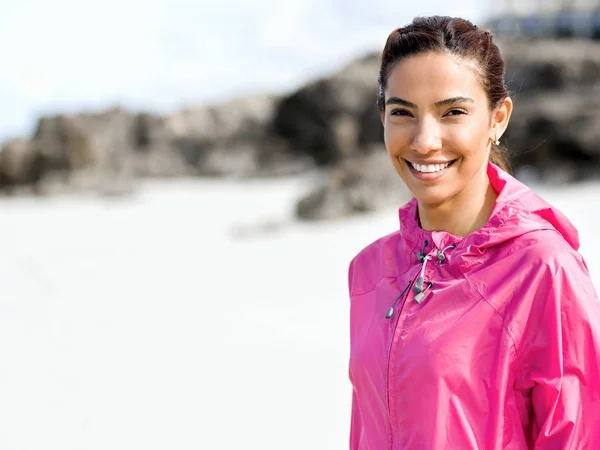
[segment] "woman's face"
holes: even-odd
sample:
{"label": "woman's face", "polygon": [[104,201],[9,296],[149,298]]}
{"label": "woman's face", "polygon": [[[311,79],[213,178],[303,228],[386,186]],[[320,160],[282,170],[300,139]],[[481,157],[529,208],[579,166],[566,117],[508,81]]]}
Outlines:
{"label": "woman's face", "polygon": [[[424,53],[402,59],[390,74],[385,92],[385,110],[382,114],[385,144],[394,166],[398,173],[417,200],[422,204],[439,205],[453,198],[470,186],[486,186],[478,182],[486,175],[491,139],[499,138],[504,129],[502,122],[504,111],[500,111],[500,122],[496,111],[492,114],[487,96],[474,71],[474,62],[462,60],[453,55],[438,53]],[[511,108],[505,104],[500,109]]]}

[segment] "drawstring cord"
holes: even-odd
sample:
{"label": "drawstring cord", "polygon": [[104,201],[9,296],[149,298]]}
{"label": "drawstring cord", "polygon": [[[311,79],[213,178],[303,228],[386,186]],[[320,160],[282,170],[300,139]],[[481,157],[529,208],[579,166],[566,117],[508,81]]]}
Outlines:
{"label": "drawstring cord", "polygon": [[452,244],[439,251],[438,251],[437,255],[438,259],[438,263],[436,264],[440,265],[442,264],[446,257],[445,254],[446,251],[450,249],[454,249],[456,246],[456,244]]}
{"label": "drawstring cord", "polygon": [[410,287],[411,283],[410,281],[408,284],[398,296],[395,300],[391,307],[388,310],[386,314],[386,319],[390,319],[394,313],[394,309],[396,305],[400,299],[408,289]]}
{"label": "drawstring cord", "polygon": [[428,240],[425,240],[421,251],[417,253],[417,257],[422,264],[421,270],[414,287],[413,291],[416,295],[415,299],[419,304],[425,293],[432,285],[430,281],[427,286],[423,291],[424,274],[427,262],[432,259],[430,255],[425,255],[425,250],[428,244],[429,244]]}
{"label": "drawstring cord", "polygon": [[422,258],[422,265],[419,277],[418,277],[414,287],[413,290],[415,294],[418,294],[423,292],[424,275],[425,269],[427,262],[428,261],[432,259],[431,256],[427,255]]}
{"label": "drawstring cord", "polygon": [[[429,243],[428,240],[425,240],[421,251],[416,253],[418,260],[422,263],[421,270],[413,288],[413,292],[416,294],[414,298],[415,301],[420,304],[428,290],[433,287],[433,283],[429,281],[424,289],[423,288],[426,265],[429,260],[433,259],[431,255],[426,255],[425,250]],[[456,248],[456,244],[451,244],[440,251],[438,250],[436,255],[438,260],[436,265],[442,265],[446,258],[445,251]],[[388,310],[386,315],[386,319],[390,319],[393,314],[395,306],[411,285],[411,281],[395,300],[392,305]]]}
{"label": "drawstring cord", "polygon": [[[425,268],[428,260],[433,258],[429,255],[424,254],[425,247],[429,244],[426,239],[422,251],[418,253],[419,260],[423,263],[420,274],[416,282],[413,290],[416,295],[414,299],[417,303],[421,303],[426,293],[429,289],[433,287],[433,283],[431,281],[427,283],[426,289],[423,289],[424,278]],[[446,258],[445,252],[450,249],[454,249],[456,246],[456,244],[452,244],[439,251],[437,251],[438,265],[441,265]]]}

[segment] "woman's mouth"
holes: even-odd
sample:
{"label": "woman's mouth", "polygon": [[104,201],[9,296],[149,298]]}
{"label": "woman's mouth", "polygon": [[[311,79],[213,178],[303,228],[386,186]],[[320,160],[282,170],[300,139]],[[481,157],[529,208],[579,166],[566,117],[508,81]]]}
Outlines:
{"label": "woman's mouth", "polygon": [[415,163],[405,160],[405,161],[409,167],[411,172],[417,179],[427,181],[433,180],[439,178],[447,172],[448,168],[452,166],[457,160],[457,159],[444,163],[430,164],[421,164]]}

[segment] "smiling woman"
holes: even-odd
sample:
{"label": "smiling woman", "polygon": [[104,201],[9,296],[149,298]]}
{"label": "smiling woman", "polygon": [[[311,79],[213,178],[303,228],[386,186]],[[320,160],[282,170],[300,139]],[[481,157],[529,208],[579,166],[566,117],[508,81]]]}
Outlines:
{"label": "smiling woman", "polygon": [[[387,99],[381,114],[384,127],[384,139],[394,167],[421,205],[420,212],[421,224],[431,230],[444,223],[448,226],[448,216],[458,208],[468,207],[472,222],[453,223],[450,232],[463,236],[484,225],[495,200],[494,191],[487,178],[486,169],[493,143],[506,129],[512,108],[512,102],[507,96],[499,101],[497,107],[490,102],[471,60],[452,54],[430,51],[407,58],[390,70],[386,66],[385,71],[389,72],[384,93]],[[483,213],[473,215],[476,209]]]}
{"label": "smiling woman", "polygon": [[585,262],[578,252],[578,233],[569,219],[508,173],[508,167],[497,142],[508,126],[513,106],[504,82],[504,62],[489,33],[462,19],[443,17],[416,18],[411,25],[392,31],[382,52],[379,104],[386,148],[395,169],[415,198],[400,209],[400,229],[368,245],[351,261],[349,270],[350,312],[350,378],[354,387],[350,449],[382,449],[596,449],[600,446],[600,303]]}

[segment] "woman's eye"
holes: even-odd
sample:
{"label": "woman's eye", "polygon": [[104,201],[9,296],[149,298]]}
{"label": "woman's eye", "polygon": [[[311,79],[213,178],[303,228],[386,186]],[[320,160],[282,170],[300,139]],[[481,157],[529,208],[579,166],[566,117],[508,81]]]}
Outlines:
{"label": "woman's eye", "polygon": [[391,111],[391,115],[394,116],[410,116],[412,115],[408,110],[404,109],[395,109]]}
{"label": "woman's eye", "polygon": [[447,116],[451,116],[462,115],[466,114],[466,111],[461,109],[453,109],[449,111],[448,110]]}

